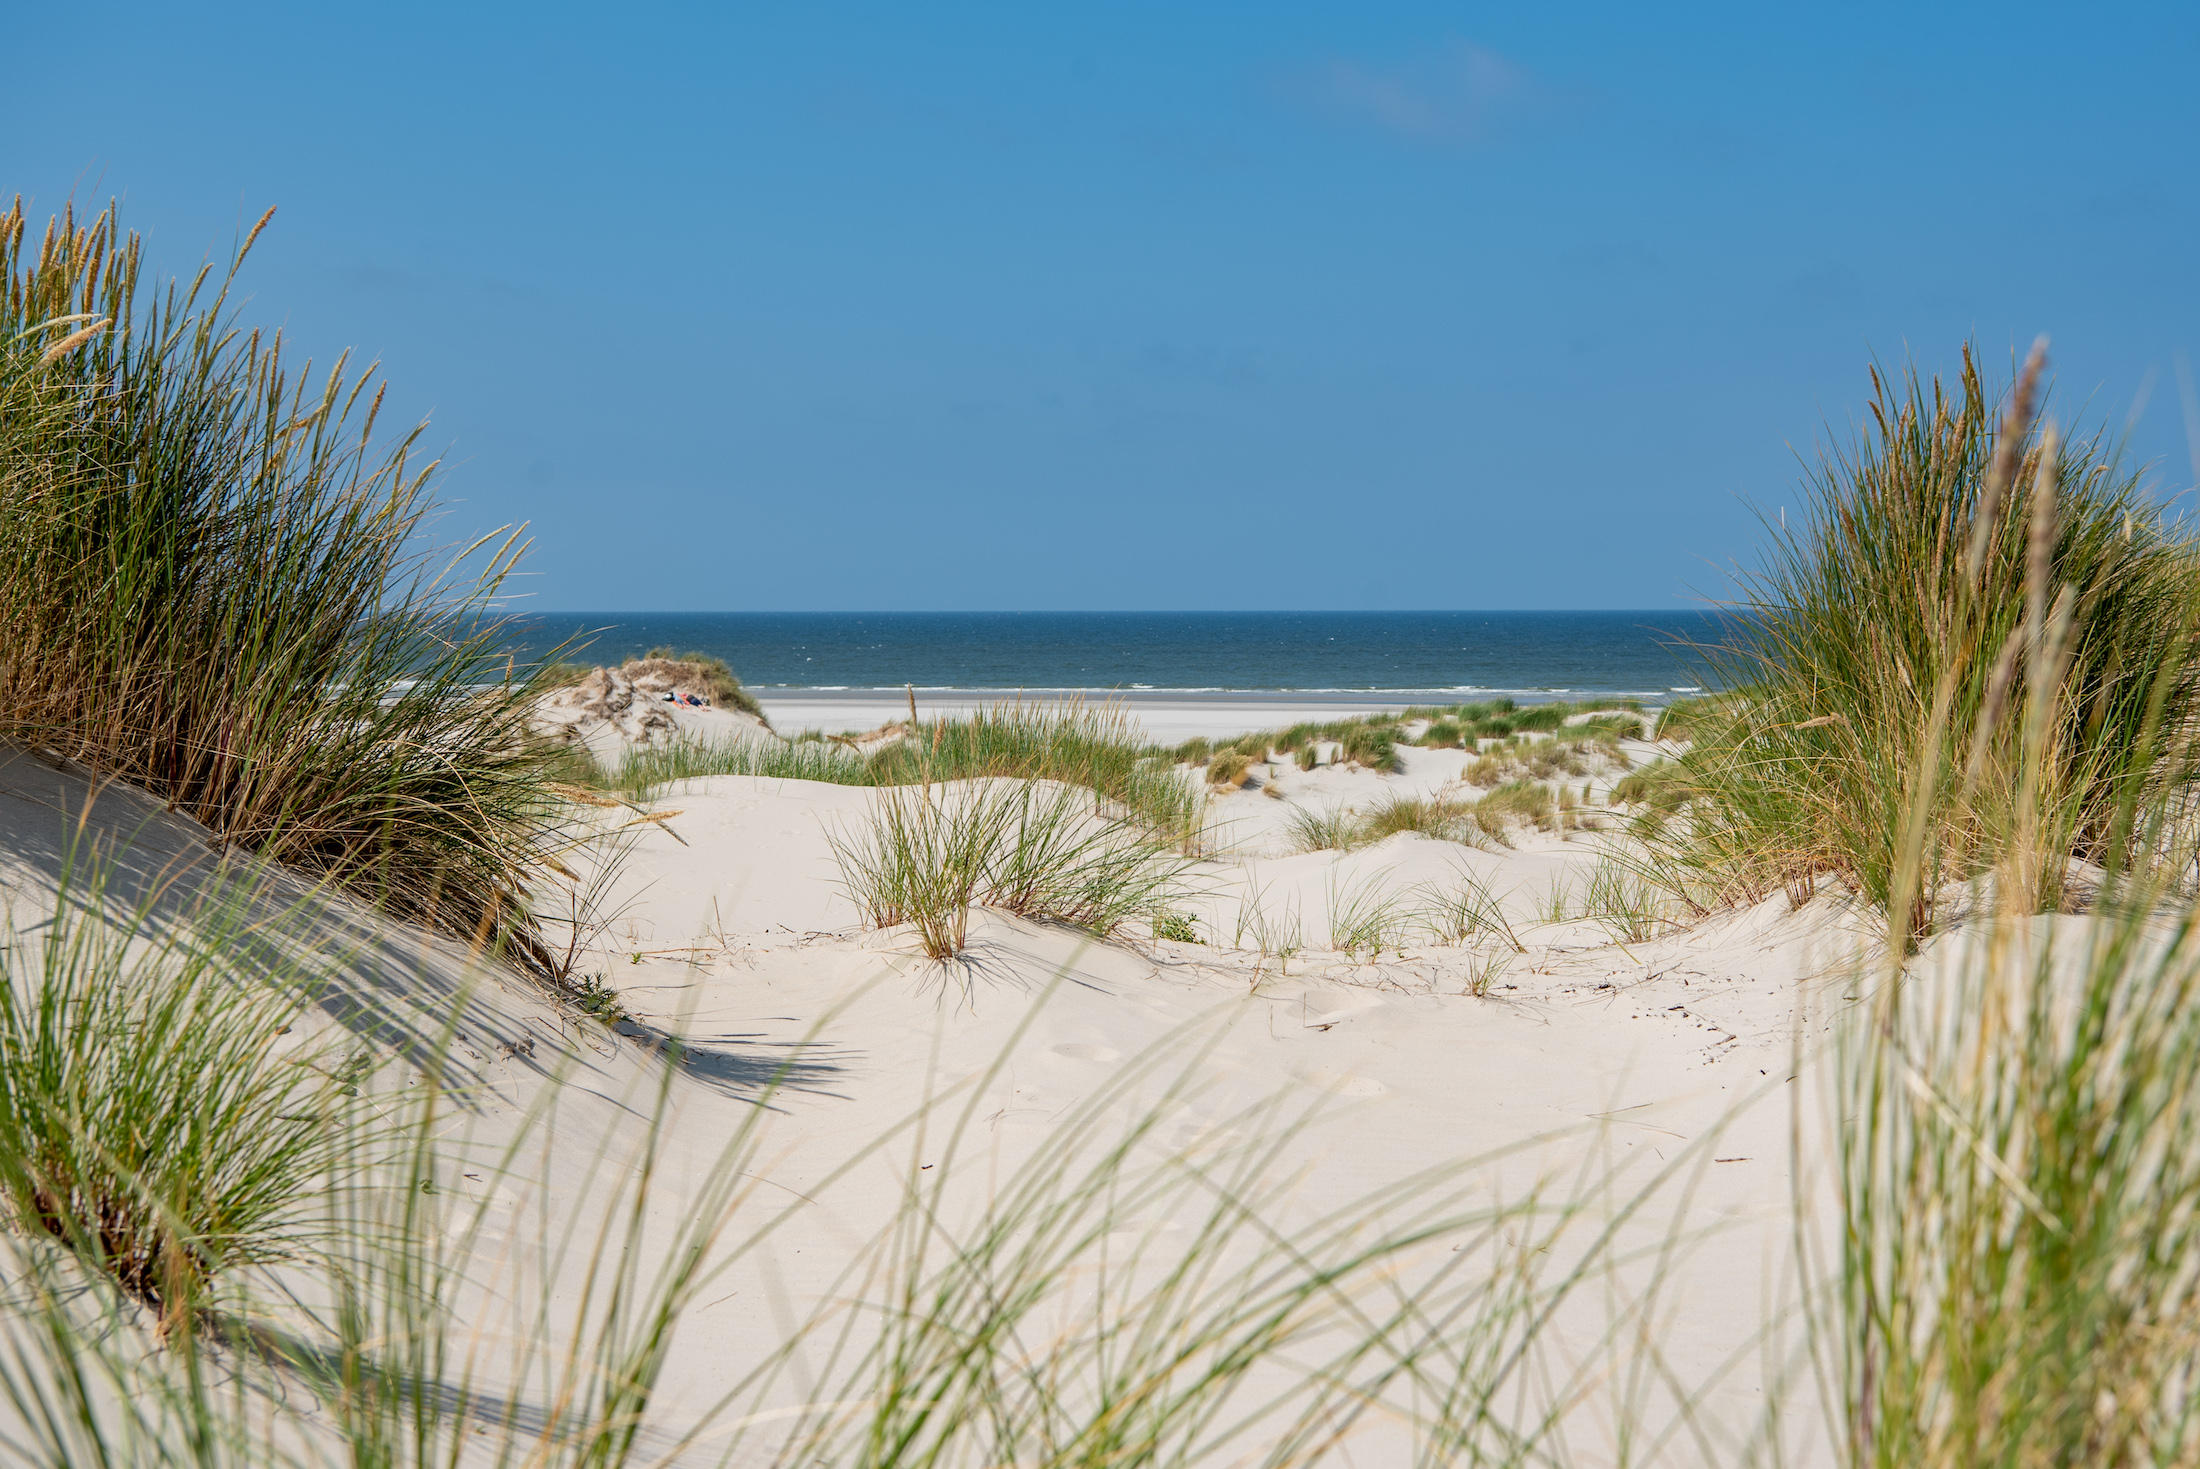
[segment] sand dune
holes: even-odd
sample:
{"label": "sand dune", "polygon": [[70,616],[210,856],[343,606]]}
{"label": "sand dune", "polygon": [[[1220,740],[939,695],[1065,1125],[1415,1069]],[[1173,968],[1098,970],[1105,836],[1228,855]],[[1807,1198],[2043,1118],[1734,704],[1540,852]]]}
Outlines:
{"label": "sand dune", "polygon": [[[1010,1179],[1144,1120],[1140,1159],[1241,1157],[1266,1136],[1282,1141],[1256,1167],[1267,1225],[1291,1239],[1351,1200],[1452,1165],[1443,1187],[1489,1202],[1546,1190],[1587,1210],[1558,1252],[1585,1248],[1597,1222],[1677,1160],[1687,1164],[1625,1231],[1630,1249],[1695,1235],[1654,1270],[1638,1259],[1571,1303],[1547,1350],[1580,1352],[1570,1439],[1591,1462],[1626,1392],[1594,1351],[1655,1280],[1665,1377],[1626,1413],[1671,1429],[1689,1407],[1728,1445],[1758,1428],[1766,1387],[1756,1339],[1792,1294],[1791,1071],[1812,1037],[1817,976],[1840,972],[1856,943],[1830,904],[1791,913],[1784,899],[1647,942],[1619,944],[1593,922],[1548,922],[1549,894],[1594,865],[1593,841],[1527,833],[1514,849],[1480,851],[1407,833],[1347,855],[1286,852],[1278,824],[1292,808],[1438,789],[1458,775],[1459,753],[1410,750],[1402,777],[1338,770],[1278,774],[1286,799],[1240,791],[1216,802],[1230,851],[1194,869],[1187,906],[1205,943],[1092,937],[996,914],[980,914],[967,952],[946,964],[925,959],[903,930],[868,931],[838,884],[827,831],[863,819],[876,790],[734,776],[688,781],[661,794],[662,822],[633,828],[587,967],[607,977],[632,1018],[614,1030],[572,1015],[472,961],[460,946],[389,927],[352,905],[255,871],[268,910],[296,904],[291,930],[348,957],[300,1048],[343,1028],[375,1049],[375,1084],[397,1095],[415,1083],[440,1012],[459,1005],[450,1186],[514,1221],[486,1238],[458,1317],[479,1324],[523,1308],[527,1269],[571,1283],[580,1262],[529,1255],[527,1220],[570,1223],[608,1198],[642,1145],[666,1035],[686,1042],[646,1236],[667,1243],[691,1214],[724,1142],[769,1108],[723,1248],[730,1262],[682,1326],[658,1396],[659,1432],[693,1419],[811,1322],[814,1338],[743,1411],[768,1413],[824,1394],[836,1369],[828,1348],[915,1187],[941,1186],[931,1205],[946,1232],[974,1228]],[[202,831],[141,798],[19,751],[0,766],[0,856],[17,921],[47,903],[71,842],[94,841],[120,865],[109,897],[127,905],[154,891],[174,922],[227,864]],[[1339,895],[1444,882],[1464,869],[1498,893],[1522,943],[1476,999],[1473,952],[1416,940],[1378,955],[1338,953],[1328,934]],[[1122,1223],[1161,1252],[1198,1232],[1197,1192],[1159,1196]],[[1338,1463],[1400,1463],[1396,1425],[1372,1418],[1339,1451]],[[1263,954],[1244,936],[1256,913],[1297,924],[1296,954]],[[555,1099],[539,1143],[499,1165],[499,1149]],[[1435,1244],[1398,1265],[1403,1286],[1444,1263]],[[1694,1429],[1669,1445],[1676,1462],[1702,1459]]]}

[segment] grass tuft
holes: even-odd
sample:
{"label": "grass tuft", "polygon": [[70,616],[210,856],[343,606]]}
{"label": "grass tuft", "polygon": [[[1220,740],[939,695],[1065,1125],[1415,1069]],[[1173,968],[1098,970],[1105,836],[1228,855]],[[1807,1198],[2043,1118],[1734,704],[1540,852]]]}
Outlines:
{"label": "grass tuft", "polygon": [[894,788],[881,792],[863,829],[830,835],[844,888],[876,927],[913,924],[927,956],[943,960],[965,948],[969,908],[980,903],[1026,917],[1062,923],[1105,937],[1131,918],[1163,911],[1188,860],[1167,839],[1124,817],[1096,812],[1091,793],[1059,784],[996,780]]}
{"label": "grass tuft", "polygon": [[101,918],[95,885],[80,894],[63,889],[51,919],[28,934],[9,928],[0,944],[0,1198],[17,1229],[56,1240],[160,1314],[165,1331],[186,1325],[216,1275],[293,1254],[302,1240],[297,1206],[342,1152],[332,1113],[354,1078],[311,1050],[279,1058],[273,1052],[311,997],[303,986],[242,962],[249,946],[241,920],[210,912],[192,937],[133,943],[132,930]]}
{"label": "grass tuft", "polygon": [[[519,534],[495,533],[455,556],[427,549],[433,469],[415,453],[419,429],[380,442],[372,436],[382,388],[341,358],[321,373],[296,361],[279,335],[241,329],[228,297],[245,257],[158,292],[140,290],[140,239],[123,231],[112,208],[87,221],[66,212],[32,245],[20,203],[0,217],[0,740],[47,750],[140,786],[237,845],[334,882],[396,914],[500,951],[541,975],[553,969],[525,897],[544,872],[561,806],[545,792],[552,761],[526,733],[531,682],[511,665],[487,605],[523,547]],[[58,354],[46,348],[54,320],[89,311],[109,325]]]}
{"label": "grass tuft", "polygon": [[[2020,853],[2028,900],[2047,910],[2063,905],[2070,860],[2099,865],[2133,834],[2132,814],[2190,783],[2200,722],[2200,666],[2181,656],[2200,622],[2200,547],[2163,515],[2101,436],[2062,438],[2038,415],[2040,353],[2028,364],[2000,410],[1967,351],[1956,380],[1875,377],[1871,419],[1847,450],[1828,454],[1806,487],[1804,514],[1769,530],[1763,568],[1748,579],[1728,644],[1703,651],[1729,693],[1670,713],[1661,735],[1686,731],[1693,744],[1678,760],[1689,796],[1683,817],[1640,824],[1683,888],[1717,902],[1751,902],[1831,873],[1889,916],[1908,942],[1932,930],[1943,895]],[[1903,879],[1905,860],[1922,863],[1921,881]],[[1922,811],[1914,854],[1902,841]]]}

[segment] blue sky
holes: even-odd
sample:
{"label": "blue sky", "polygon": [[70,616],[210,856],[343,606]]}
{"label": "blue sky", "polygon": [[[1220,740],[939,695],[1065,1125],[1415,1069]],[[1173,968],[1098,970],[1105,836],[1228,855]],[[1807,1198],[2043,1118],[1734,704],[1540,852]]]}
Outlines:
{"label": "blue sky", "polygon": [[249,311],[322,359],[348,345],[385,364],[394,412],[431,417],[453,537],[516,519],[533,523],[528,604],[545,610],[1674,607],[1754,543],[1749,509],[1792,501],[1799,450],[1861,410],[1869,357],[1947,368],[1968,335],[1996,362],[2052,333],[2061,409],[2121,425],[2146,395],[2131,441],[2173,495],[2195,479],[2177,363],[2200,356],[2200,178],[2190,97],[2200,70],[2200,6],[1270,4],[1231,5],[40,6],[10,18],[11,83],[0,95],[0,179],[39,211],[118,195],[161,269],[186,271],[273,203],[281,209],[248,269]]}

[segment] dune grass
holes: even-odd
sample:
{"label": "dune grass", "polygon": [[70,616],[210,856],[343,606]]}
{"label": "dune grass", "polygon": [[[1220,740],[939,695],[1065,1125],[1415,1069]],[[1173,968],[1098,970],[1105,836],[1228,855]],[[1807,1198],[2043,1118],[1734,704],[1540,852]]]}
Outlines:
{"label": "dune grass", "polygon": [[[1508,740],[1522,732],[1547,734],[1564,749],[1556,758],[1567,763],[1566,773],[1579,774],[1580,746],[1593,746],[1593,755],[1614,763],[1625,763],[1617,744],[1621,738],[1640,738],[1644,732],[1639,700],[1557,702],[1523,707],[1508,699],[1444,706],[1412,706],[1394,713],[1375,714],[1325,722],[1302,722],[1279,730],[1258,731],[1223,741],[1198,736],[1166,751],[1173,761],[1222,769],[1225,779],[1233,779],[1243,764],[1276,760],[1314,770],[1322,746],[1334,744],[1333,759],[1387,773],[1401,769],[1397,746],[1408,743],[1430,748],[1476,748],[1481,741]],[[1424,726],[1415,736],[1404,727],[1415,722]]]}
{"label": "dune grass", "polygon": [[512,682],[488,601],[522,549],[517,534],[490,537],[458,552],[429,553],[432,466],[415,454],[419,431],[373,438],[383,389],[341,357],[322,373],[296,361],[279,336],[242,328],[229,301],[250,237],[225,270],[140,293],[140,244],[110,209],[86,221],[65,213],[34,240],[19,204],[0,217],[0,739],[48,751],[141,786],[235,844],[340,884],[366,900],[546,972],[551,965],[524,898],[540,874],[558,805],[545,794],[545,759],[525,733],[526,681]]}
{"label": "dune grass", "polygon": [[1558,807],[1552,791],[1541,782],[1525,779],[1512,779],[1498,785],[1476,803],[1475,810],[1484,830],[1496,835],[1516,825],[1532,825],[1540,829],[1552,826],[1558,820]]}
{"label": "dune grass", "polygon": [[1302,806],[1292,808],[1285,818],[1285,831],[1294,851],[1307,852],[1326,850],[1348,851],[1361,844],[1362,827],[1358,815],[1341,806],[1322,808]]}
{"label": "dune grass", "polygon": [[1424,883],[1416,891],[1416,914],[1433,939],[1449,946],[1488,940],[1514,953],[1525,953],[1525,946],[1503,912],[1501,899],[1463,863],[1456,863],[1451,879]]}
{"label": "dune grass", "polygon": [[1294,807],[1285,818],[1284,830],[1293,850],[1303,852],[1329,850],[1348,852],[1406,831],[1478,848],[1509,844],[1509,827],[1523,819],[1536,820],[1542,807],[1534,807],[1519,791],[1509,790],[1478,801],[1393,794],[1379,799],[1364,813],[1346,807]]}
{"label": "dune grass", "polygon": [[[313,1072],[264,1055],[266,1023],[241,1024],[248,1007],[263,1016],[290,991],[265,971],[238,971],[234,995],[204,1009],[204,972],[165,964],[139,974],[144,1014],[191,1014],[218,1038],[132,1053],[145,1076],[128,1078],[101,1061],[100,1087],[129,1102],[161,1096],[176,1105],[141,1141],[103,1127],[74,1143],[107,1142],[109,1167],[129,1150],[133,1190],[161,1199],[163,1220],[201,1219],[214,1204],[197,1193],[233,1173],[253,1179],[256,1200],[282,1196],[284,1217],[307,1227],[264,1249],[265,1229],[235,1235],[212,1223],[191,1242],[229,1242],[214,1273],[164,1301],[158,1323],[147,1322],[144,1291],[114,1264],[35,1227],[0,1234],[0,1405],[11,1461],[49,1466],[383,1466],[404,1469],[475,1462],[610,1469],[692,1446],[676,1431],[653,1438],[645,1426],[678,1318],[692,1306],[735,1205],[756,1123],[739,1122],[714,1159],[706,1156],[670,1237],[645,1239],[677,1068],[666,1066],[635,1103],[648,1124],[634,1153],[598,1158],[579,1217],[554,1221],[497,1204],[528,1186],[515,1164],[551,1122],[555,1084],[545,1088],[500,1159],[448,1147],[455,1107],[436,1083],[447,1063],[430,1056],[415,1079],[347,1108],[310,1108]],[[49,1072],[15,1077],[48,1111],[80,1103]],[[504,1290],[481,1314],[460,1315],[485,1259]],[[135,937],[121,927],[82,940],[103,955]],[[218,969],[235,935],[207,932]]]}
{"label": "dune grass", "polygon": [[[1310,1463],[1380,1418],[1419,1463],[1578,1462],[1563,1441],[1563,1405],[1670,1368],[1653,1339],[1545,1340],[1568,1293],[1580,1293],[1609,1234],[1553,1281],[1538,1272],[1580,1219],[1569,1200],[1482,1203],[1453,1169],[1401,1182],[1284,1228],[1300,1134],[1270,1113],[1226,1119],[1255,1141],[1218,1153],[1157,1145],[1174,1110],[1133,1104],[1133,1066],[1060,1124],[970,1224],[944,1205],[959,1151],[967,1167],[987,1136],[973,1099],[951,1128],[948,1167],[911,1162],[905,1207],[837,1294],[874,1335],[833,1351],[824,1323],[795,1323],[771,1369],[822,1360],[786,1416],[768,1395],[776,1379],[730,1384],[728,1401],[765,1408],[650,1438],[652,1394],[736,1224],[757,1121],[745,1121],[684,1200],[669,1240],[653,1233],[676,1066],[663,1066],[641,1154],[606,1167],[600,1211],[585,1219],[510,1221],[511,1242],[450,1183],[436,1066],[390,1105],[403,1125],[386,1135],[328,1126],[349,1075],[270,1059],[295,992],[266,980],[218,922],[188,944],[66,907],[38,934],[11,934],[0,958],[0,1392],[18,1419],[9,1452],[54,1466],[464,1462],[614,1467],[754,1449],[754,1458],[823,1465]],[[1645,773],[1647,863],[1698,904],[1745,899],[1832,873],[1890,918],[1883,956],[1827,1058],[1840,1222],[1806,1324],[1825,1372],[1831,1457],[1858,1466],[2187,1464],[2200,1457],[2200,937],[2195,936],[2187,818],[2192,552],[2091,442],[2058,446],[2035,423],[2021,389],[1997,437],[1977,377],[1882,393],[1875,434],[1822,483],[1821,513],[1779,545],[1732,694],[1690,708],[1671,774]],[[59,231],[31,259],[7,236],[10,320],[0,385],[8,737],[140,782],[233,840],[338,880],[388,906],[526,957],[528,921],[514,911],[538,840],[542,766],[512,725],[505,687],[475,688],[479,648],[446,642],[449,603],[401,576],[424,482],[402,455],[373,462],[336,434],[357,394],[341,381],[317,398],[287,384],[274,348],[223,332],[220,292],[201,310],[193,286],[143,314],[134,305],[136,247],[105,219]],[[946,932],[985,894],[1102,923],[1077,870],[1093,830],[1120,832],[1158,863],[1193,792],[1106,734],[1014,719],[932,732],[856,783],[902,782],[880,804],[907,817],[873,855],[878,892]],[[522,1261],[524,1230],[579,1250],[586,1288],[564,1299],[551,1276],[520,1281],[513,1323],[460,1318],[476,1250]],[[1395,944],[1408,903],[1372,886],[1332,894],[1332,943],[1365,954]],[[1500,957],[1522,947],[1471,875],[1442,893],[1447,933]],[[1967,880],[1990,917],[1915,950],[1952,882]],[[1591,876],[1586,904],[1623,924],[1646,919],[1626,870]],[[1553,820],[1551,793],[1535,781],[1499,787],[1476,808]],[[2037,916],[2066,902],[2070,858],[2092,864],[2099,896],[2088,918]],[[317,1181],[328,1213],[311,1234],[295,1207]],[[1147,1219],[1189,1222],[1165,1258]],[[474,1353],[486,1334],[503,1344],[494,1373]]]}
{"label": "dune grass", "polygon": [[1931,974],[1885,985],[1842,1041],[1839,1102],[1855,1122],[1840,1135],[1844,1251],[1837,1271],[1841,1382],[1857,1416],[1853,1462],[1872,1466],[2190,1463],[2200,1449],[2191,1382],[2200,1329],[2200,1115],[2191,1080],[2200,1069],[2200,949],[2188,907],[2170,931],[2131,920],[2077,926],[2012,911],[1948,939]]}
{"label": "dune grass", "polygon": [[[1877,967],[1854,977],[1863,998],[1839,1028],[1830,1071],[1839,1165],[1841,1247],[1818,1271],[1833,1295],[1818,1326],[1850,1420],[1849,1462],[1870,1466],[2191,1463],[2200,1452],[2192,1370],[2200,1340],[2200,1180],[2200,954],[2181,801],[2156,799],[2135,809],[2106,852],[2095,917],[2042,916],[2038,860],[2068,839],[2066,792],[2056,787],[2060,690],[2043,658],[2014,813],[2020,839],[2001,843],[1982,888],[1986,913],[1908,958],[1897,926]],[[1898,834],[1891,911],[1915,912],[1921,888],[1934,881],[1943,814],[1923,797],[1913,802]],[[1920,770],[1911,789],[1930,794],[1950,772]],[[1936,707],[1964,675],[1960,665],[1943,669]],[[1926,750],[1943,763],[1960,757],[1943,744]],[[2183,670],[2170,665],[2156,676],[2173,687]],[[2151,759],[2144,741],[2129,758]]]}
{"label": "dune grass", "polygon": [[1208,783],[1220,787],[1236,788],[1245,784],[1251,767],[1255,762],[1255,756],[1241,750],[1230,750],[1214,754],[1208,761],[1205,768]]}
{"label": "dune grass", "polygon": [[1436,797],[1420,798],[1394,794],[1376,802],[1364,816],[1359,834],[1362,841],[1374,842],[1399,833],[1412,832],[1436,839],[1482,846],[1489,838],[1477,819],[1475,804]]}
{"label": "dune grass", "polygon": [[738,740],[712,746],[688,741],[634,751],[610,785],[637,799],[647,799],[670,781],[728,774],[811,780],[854,786],[905,787],[990,777],[1069,784],[1091,790],[1102,806],[1193,852],[1204,842],[1205,794],[1144,742],[1129,711],[1122,704],[1072,701],[1005,701],[957,719],[943,718],[916,726],[908,736],[869,755],[830,740]]}
{"label": "dune grass", "polygon": [[1330,948],[1356,959],[1379,960],[1384,949],[1400,950],[1421,927],[1408,894],[1384,888],[1384,873],[1378,872],[1355,883],[1342,880],[1332,868],[1326,892]]}
{"label": "dune grass", "polygon": [[977,904],[1110,936],[1135,916],[1161,922],[1188,861],[1171,840],[1124,815],[1096,811],[1093,794],[1076,787],[1048,782],[996,779],[896,787],[882,792],[864,823],[828,834],[845,890],[876,927],[912,924],[928,957],[946,960],[966,947],[969,909]]}
{"label": "dune grass", "polygon": [[[0,1240],[0,1391],[28,1430],[10,1451],[39,1464],[442,1464],[485,1452],[495,1462],[614,1467],[725,1444],[768,1461],[836,1464],[1178,1462],[1317,1463],[1371,1413],[1421,1462],[1576,1462],[1562,1407],[1599,1382],[1623,1382],[1657,1346],[1623,1331],[1592,1347],[1543,1340],[1564,1301],[1596,1286],[1603,1242],[1574,1199],[1527,1197],[1492,1205],[1470,1168],[1439,1169],[1278,1229],[1274,1219],[1298,1198],[1296,1125],[1272,1110],[1220,1121],[1249,1142],[1191,1154],[1157,1146],[1175,1105],[1131,1102],[1155,1057],[1078,1106],[970,1221],[951,1226],[946,1180],[987,1153],[977,1099],[912,1150],[906,1205],[836,1290],[861,1306],[793,1322],[762,1371],[733,1383],[715,1416],[668,1418],[652,1397],[677,1331],[722,1261],[770,1231],[741,1212],[754,1139],[745,1132],[709,1167],[677,1241],[642,1249],[677,1068],[662,1069],[641,1155],[606,1160],[607,1189],[558,1250],[594,1263],[587,1300],[550,1310],[551,1269],[513,1276],[514,1354],[490,1362],[459,1308],[474,1251],[502,1252],[497,1230],[538,1230],[458,1194],[335,1182],[321,1244],[285,1251],[294,1286],[254,1298],[215,1281],[197,1296],[210,1310],[159,1341],[124,1280],[35,1225]],[[2159,886],[2103,919],[2033,919],[2018,909],[1887,968],[1829,1053],[1840,1211],[1807,1325],[1832,1396],[1827,1451],[1843,1462],[1880,1466],[2180,1463],[2199,1450],[2188,1381],[2200,1317],[2200,1098],[2200,943],[2187,907],[2165,924]],[[218,1054],[156,1046],[104,1060],[100,1090],[240,1095],[265,1068],[257,1031],[225,1024]],[[443,1098],[416,1087],[376,1164],[405,1179],[445,1179]],[[188,970],[155,964],[129,992],[152,1013],[200,990]],[[50,1104],[79,1092],[4,1050],[0,1073]],[[190,1174],[190,1150],[147,1148],[134,1187]],[[118,955],[132,931],[76,935],[75,953]],[[805,1357],[827,1369],[784,1411],[791,1364]],[[1519,940],[1474,923],[1495,974]],[[294,1196],[319,1165],[291,1154],[273,1163]],[[1554,1248],[1584,1262],[1545,1275],[1537,1264]],[[1158,1217],[1184,1228],[1144,1237],[1134,1223]],[[540,1111],[505,1156],[525,1157]]]}
{"label": "dune grass", "polygon": [[185,1326],[216,1276],[244,1265],[295,1255],[306,1241],[298,1205],[345,1150],[334,1112],[347,1090],[342,1057],[309,1049],[277,1059],[273,1051],[312,996],[310,976],[270,974],[250,958],[242,920],[215,904],[190,935],[139,936],[148,926],[143,912],[122,925],[105,918],[97,880],[63,889],[51,915],[33,929],[0,931],[0,1196],[16,1229],[57,1241],[159,1314],[166,1332]]}
{"label": "dune grass", "polygon": [[874,764],[852,749],[831,742],[802,740],[739,739],[714,743],[685,740],[632,750],[621,768],[607,781],[607,787],[641,801],[651,799],[663,786],[679,780],[725,775],[805,780],[842,785],[867,786],[880,784]]}
{"label": "dune grass", "polygon": [[989,777],[1052,781],[1091,789],[1105,805],[1153,831],[1191,845],[1198,841],[1204,800],[1200,792],[1145,745],[1130,709],[1117,702],[1004,700],[957,719],[940,719],[918,726],[911,737],[881,750],[873,759],[879,785],[899,785]]}
{"label": "dune grass", "polygon": [[1942,895],[2022,847],[2029,902],[2057,908],[2070,858],[2098,865],[2130,828],[2130,812],[2190,784],[2200,723],[2200,671],[2181,655],[2200,623],[2200,549],[2158,509],[2100,436],[2062,438],[2038,416],[2040,355],[2035,352],[2000,409],[1968,354],[1956,381],[1876,378],[1871,421],[1847,451],[1828,455],[1806,488],[1805,513],[1770,531],[1762,568],[1746,581],[1734,640],[1706,651],[1731,693],[1688,710],[1689,749],[1678,761],[1688,794],[1685,819],[1638,822],[1675,871],[1675,887],[1700,908],[1800,889],[1828,872],[1884,911],[1898,885],[1902,835],[1915,809],[1929,813],[1919,857],[1926,871],[1893,921],[1913,939],[1931,930]]}

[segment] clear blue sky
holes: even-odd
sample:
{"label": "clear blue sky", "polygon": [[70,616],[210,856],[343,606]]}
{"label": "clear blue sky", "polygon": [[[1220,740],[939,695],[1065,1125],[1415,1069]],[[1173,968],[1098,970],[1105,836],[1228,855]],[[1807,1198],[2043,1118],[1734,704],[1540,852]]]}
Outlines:
{"label": "clear blue sky", "polygon": [[2177,356],[2200,357],[2200,6],[1262,4],[1199,5],[36,5],[9,15],[0,179],[40,211],[118,194],[162,269],[185,269],[279,204],[249,272],[250,311],[323,359],[349,345],[385,363],[393,404],[448,453],[449,532],[532,521],[531,605],[545,609],[1662,607],[1719,582],[1713,567],[1754,542],[1745,504],[1792,500],[1796,450],[1860,410],[1869,355],[1945,368],[1970,334],[2000,363],[2042,330],[2054,335],[2060,406],[2122,421],[2153,382],[2133,443],[2174,494],[2193,482]]}

